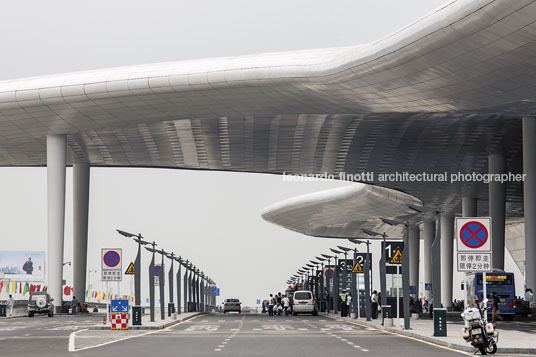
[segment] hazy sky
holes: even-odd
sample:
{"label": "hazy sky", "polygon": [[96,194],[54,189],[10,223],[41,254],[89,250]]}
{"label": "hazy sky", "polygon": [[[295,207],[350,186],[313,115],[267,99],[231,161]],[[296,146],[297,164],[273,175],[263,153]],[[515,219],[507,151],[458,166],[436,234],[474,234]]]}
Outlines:
{"label": "hazy sky", "polygon": [[[4,2],[0,6],[0,37],[2,45],[0,60],[0,80],[23,77],[126,65],[267,52],[353,45],[371,42],[408,24],[448,1],[444,0],[304,1],[199,0],[194,1],[50,1],[24,1]],[[265,206],[295,195],[343,185],[339,182],[297,183],[283,182],[280,176],[269,175],[156,169],[92,169],[89,231],[88,270],[100,268],[100,247],[123,247],[126,260],[134,260],[135,245],[115,233],[116,228],[142,234],[148,239],[157,241],[161,247],[191,259],[219,284],[223,297],[238,297],[250,304],[284,288],[284,281],[308,260],[340,242],[312,238],[279,228],[262,220],[260,213]],[[0,249],[44,249],[46,245],[46,168],[1,168]],[[70,168],[68,174],[65,243],[65,262],[72,258],[72,178]],[[100,286],[96,273],[91,273],[91,284]],[[66,279],[70,282],[72,271],[68,266],[64,269]],[[124,281],[121,293],[128,293],[129,281]]]}

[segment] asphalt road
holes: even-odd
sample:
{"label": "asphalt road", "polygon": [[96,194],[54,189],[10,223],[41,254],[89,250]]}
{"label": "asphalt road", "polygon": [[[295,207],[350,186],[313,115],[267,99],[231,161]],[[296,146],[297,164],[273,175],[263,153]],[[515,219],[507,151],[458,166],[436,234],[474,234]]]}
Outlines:
{"label": "asphalt road", "polygon": [[100,321],[102,316],[57,316],[50,318],[43,316],[5,320],[0,320],[0,355],[11,356],[144,356],[263,356],[374,356],[405,357],[428,356],[440,357],[447,356],[472,355],[465,352],[460,352],[364,326],[320,316],[274,317],[258,314],[209,314],[196,317],[163,330],[149,331],[129,331],[87,330],[87,327]]}
{"label": "asphalt road", "polygon": [[5,356],[58,356],[67,355],[69,337],[72,332],[86,328],[97,323],[102,320],[102,316],[88,315],[56,315],[50,319],[47,315],[36,315],[32,318],[24,317],[20,317],[0,320],[0,355]]}
{"label": "asphalt road", "polygon": [[[229,315],[211,314],[197,317],[162,331],[141,335],[137,337],[97,347],[74,352],[72,356],[94,356],[98,354],[109,356],[147,356],[148,352],[160,356],[236,356],[357,356],[397,356],[402,357],[431,356],[438,357],[459,355],[459,353],[370,328],[319,316],[271,317],[256,314],[248,315]],[[88,347],[87,342],[99,344],[99,334],[102,334],[101,343],[105,343],[105,333],[109,336],[111,332],[95,331],[79,332],[75,348]]]}

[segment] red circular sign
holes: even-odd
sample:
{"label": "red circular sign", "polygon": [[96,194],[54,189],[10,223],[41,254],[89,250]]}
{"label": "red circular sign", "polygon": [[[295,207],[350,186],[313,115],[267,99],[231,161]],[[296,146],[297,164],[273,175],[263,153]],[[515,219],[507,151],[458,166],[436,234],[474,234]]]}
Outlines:
{"label": "red circular sign", "polygon": [[476,221],[470,221],[463,225],[459,233],[461,242],[467,247],[473,249],[479,248],[483,246],[487,241],[489,236],[487,228],[481,223]]}
{"label": "red circular sign", "polygon": [[105,265],[112,268],[117,266],[118,265],[120,261],[120,257],[118,253],[115,251],[109,251],[105,253],[103,257],[103,261]]}

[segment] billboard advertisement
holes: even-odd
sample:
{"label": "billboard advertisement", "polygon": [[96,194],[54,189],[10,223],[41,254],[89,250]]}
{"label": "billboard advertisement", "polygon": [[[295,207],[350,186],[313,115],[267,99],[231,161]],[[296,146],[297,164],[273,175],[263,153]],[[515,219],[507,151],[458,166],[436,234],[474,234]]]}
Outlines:
{"label": "billboard advertisement", "polygon": [[4,279],[14,280],[39,281],[45,281],[45,251],[0,251],[0,273],[4,273]]}

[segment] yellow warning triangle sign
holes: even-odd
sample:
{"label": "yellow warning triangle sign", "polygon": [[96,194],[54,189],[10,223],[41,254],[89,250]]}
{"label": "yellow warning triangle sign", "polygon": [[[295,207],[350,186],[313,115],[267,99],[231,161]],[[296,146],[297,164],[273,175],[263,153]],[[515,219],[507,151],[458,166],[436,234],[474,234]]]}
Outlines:
{"label": "yellow warning triangle sign", "polygon": [[135,273],[135,268],[133,263],[131,262],[127,268],[124,274],[127,275],[134,275]]}
{"label": "yellow warning triangle sign", "polygon": [[363,273],[363,268],[358,261],[356,261],[356,265],[353,267],[352,272],[353,273]]}
{"label": "yellow warning triangle sign", "polygon": [[402,253],[400,249],[400,247],[397,247],[393,255],[389,261],[388,263],[391,264],[402,264]]}

